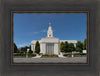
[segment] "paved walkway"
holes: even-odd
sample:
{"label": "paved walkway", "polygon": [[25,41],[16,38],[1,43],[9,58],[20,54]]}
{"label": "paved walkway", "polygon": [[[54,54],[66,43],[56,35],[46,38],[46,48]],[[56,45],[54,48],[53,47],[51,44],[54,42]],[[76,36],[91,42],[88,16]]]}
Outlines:
{"label": "paved walkway", "polygon": [[86,59],[88,58],[84,57],[72,57],[74,58],[69,57],[63,58],[58,57],[56,58],[14,58],[14,62],[17,63],[86,63],[87,60]]}

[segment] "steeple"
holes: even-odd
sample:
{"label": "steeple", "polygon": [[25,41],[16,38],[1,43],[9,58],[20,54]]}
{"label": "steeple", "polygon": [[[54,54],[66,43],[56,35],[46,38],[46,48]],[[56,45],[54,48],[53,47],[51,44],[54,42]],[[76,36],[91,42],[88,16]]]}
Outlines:
{"label": "steeple", "polygon": [[49,23],[49,25],[47,33],[47,37],[53,37],[53,31],[51,25],[51,23]]}
{"label": "steeple", "polygon": [[51,28],[51,23],[49,21],[49,25]]}

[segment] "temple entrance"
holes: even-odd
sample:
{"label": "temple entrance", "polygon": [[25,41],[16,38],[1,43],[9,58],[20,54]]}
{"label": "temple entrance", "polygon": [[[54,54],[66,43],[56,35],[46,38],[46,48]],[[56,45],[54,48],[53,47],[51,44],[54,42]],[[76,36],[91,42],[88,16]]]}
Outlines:
{"label": "temple entrance", "polygon": [[54,43],[47,43],[46,46],[46,54],[54,54]]}

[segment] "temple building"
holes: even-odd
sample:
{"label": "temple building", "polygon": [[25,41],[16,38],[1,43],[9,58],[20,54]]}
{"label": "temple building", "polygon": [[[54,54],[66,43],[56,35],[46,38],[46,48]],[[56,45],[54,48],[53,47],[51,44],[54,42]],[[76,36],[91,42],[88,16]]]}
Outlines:
{"label": "temple building", "polygon": [[[49,23],[49,25],[47,33],[47,37],[43,38],[40,39],[42,40],[38,40],[40,44],[40,53],[45,54],[55,54],[59,55],[60,53],[60,43],[63,42],[67,41],[69,43],[73,43],[76,48],[76,45],[77,41],[75,40],[59,40],[59,38],[53,37],[53,31],[51,25],[51,23]],[[35,50],[35,44],[37,40],[32,40],[31,43],[31,49],[33,52],[34,54]]]}

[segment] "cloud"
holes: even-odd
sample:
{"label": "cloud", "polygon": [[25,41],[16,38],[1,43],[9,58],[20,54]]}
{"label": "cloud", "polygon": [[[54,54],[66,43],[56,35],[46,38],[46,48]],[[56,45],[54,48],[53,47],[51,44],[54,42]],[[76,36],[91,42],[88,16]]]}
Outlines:
{"label": "cloud", "polygon": [[34,32],[32,33],[35,34],[44,33],[48,31],[46,30],[42,30],[40,31],[36,32],[38,31]]}

